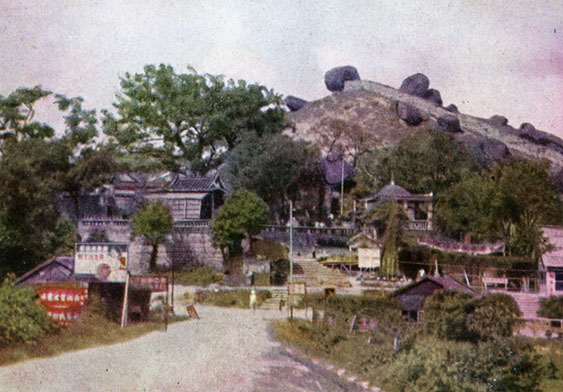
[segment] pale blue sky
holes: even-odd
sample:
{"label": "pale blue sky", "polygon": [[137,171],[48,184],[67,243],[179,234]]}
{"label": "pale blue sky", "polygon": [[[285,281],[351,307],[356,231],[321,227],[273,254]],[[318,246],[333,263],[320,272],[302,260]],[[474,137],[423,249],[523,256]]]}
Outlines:
{"label": "pale blue sky", "polygon": [[[323,80],[324,72],[337,65],[355,65],[362,78],[398,87],[404,78],[415,72],[423,72],[429,77],[432,87],[441,91],[445,104],[454,103],[465,113],[486,117],[503,113],[516,128],[524,121],[533,123],[537,128],[563,136],[563,6],[559,0],[511,1],[351,1],[204,1],[141,1],[94,0],[81,2],[66,0],[50,1],[0,0],[0,94],[5,95],[17,87],[37,85],[70,96],[83,95],[87,107],[100,109],[109,107],[119,87],[119,75],[140,72],[147,63],[171,63],[180,73],[189,63],[199,71],[263,84],[284,95],[295,95],[310,101],[328,95]],[[60,124],[59,115],[51,111],[45,113],[45,104],[41,107],[43,119],[56,125]]]}

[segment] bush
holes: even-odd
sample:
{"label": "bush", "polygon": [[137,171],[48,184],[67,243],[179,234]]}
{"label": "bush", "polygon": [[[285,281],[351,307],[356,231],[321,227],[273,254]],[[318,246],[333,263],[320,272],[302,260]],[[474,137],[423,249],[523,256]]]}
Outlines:
{"label": "bush", "polygon": [[[201,294],[200,301],[201,303],[224,307],[250,308],[250,289],[238,289],[236,290],[206,291]],[[266,290],[257,290],[257,308],[267,299],[272,297],[271,291]]]}
{"label": "bush", "polygon": [[209,267],[203,266],[201,267],[196,267],[180,271],[175,274],[175,282],[183,285],[192,286],[201,286],[205,287],[215,283],[222,283],[224,275],[216,271]]}
{"label": "bush", "polygon": [[563,297],[555,297],[554,296],[547,298],[541,300],[540,309],[538,313],[541,317],[556,319],[563,319]]}
{"label": "bush", "polygon": [[487,342],[482,342],[477,345],[465,342],[448,342],[433,338],[418,339],[410,349],[402,352],[385,371],[383,388],[390,391],[449,391],[453,392],[482,391],[496,391],[529,392],[537,391],[541,373],[541,368],[538,357],[532,353],[530,348],[519,344],[511,339],[494,339]]}
{"label": "bush", "polygon": [[425,316],[425,328],[427,332],[439,338],[462,341],[484,341],[497,337],[510,337],[521,313],[518,306],[511,297],[501,294],[494,294],[478,299],[473,299],[470,295],[451,291],[438,291],[426,300],[424,304]]}
{"label": "bush", "polygon": [[37,295],[33,289],[29,287],[21,288],[16,287],[15,276],[9,275],[0,286],[0,346],[6,346],[16,343],[22,343],[31,344],[35,343],[37,339],[48,333],[55,332],[57,328],[49,317],[44,307],[39,303]]}

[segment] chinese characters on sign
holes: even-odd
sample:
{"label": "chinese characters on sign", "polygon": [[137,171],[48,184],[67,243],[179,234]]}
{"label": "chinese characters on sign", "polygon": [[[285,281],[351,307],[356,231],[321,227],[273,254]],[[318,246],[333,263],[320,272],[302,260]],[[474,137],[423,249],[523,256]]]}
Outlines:
{"label": "chinese characters on sign", "polygon": [[81,274],[94,276],[101,281],[114,282],[125,282],[127,273],[128,254],[127,249],[127,244],[119,243],[76,243],[75,262],[75,273],[79,275]]}
{"label": "chinese characters on sign", "polygon": [[154,292],[166,292],[168,289],[168,276],[130,276],[130,283],[133,288],[140,289],[148,289]]}
{"label": "chinese characters on sign", "polygon": [[39,296],[41,304],[45,307],[49,315],[54,321],[57,324],[64,327],[77,320],[88,301],[88,288],[79,287],[42,286],[35,288]]}

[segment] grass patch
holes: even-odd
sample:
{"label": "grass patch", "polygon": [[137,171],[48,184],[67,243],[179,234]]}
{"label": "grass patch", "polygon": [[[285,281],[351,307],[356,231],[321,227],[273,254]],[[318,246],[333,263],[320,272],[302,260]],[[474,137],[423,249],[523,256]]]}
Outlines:
{"label": "grass patch", "polygon": [[287,246],[275,241],[264,239],[260,240],[256,240],[253,244],[253,250],[256,256],[262,257],[267,260],[272,261],[276,261],[284,259],[288,259],[288,250]]}
{"label": "grass patch", "polygon": [[196,267],[184,270],[179,271],[174,273],[175,284],[181,284],[187,286],[199,286],[206,287],[212,284],[216,283],[220,283],[223,281],[224,275],[216,271],[211,268],[203,266],[204,267]]}
{"label": "grass patch", "polygon": [[[43,337],[34,344],[19,344],[0,348],[0,366],[3,366],[31,359],[55,356],[66,352],[119,343],[131,340],[157,330],[165,330],[161,315],[154,314],[149,322],[133,324],[121,330],[120,325],[105,318],[97,311],[87,308],[82,314],[79,320],[66,329],[60,330],[56,333]],[[187,320],[187,317],[170,316],[168,322],[171,323]]]}
{"label": "grass patch", "polygon": [[[250,308],[250,289],[238,289],[234,290],[206,291],[201,293],[200,300],[201,303],[217,306],[226,307],[246,308]],[[267,290],[257,290],[257,305],[258,307],[267,299],[272,297],[271,292]]]}

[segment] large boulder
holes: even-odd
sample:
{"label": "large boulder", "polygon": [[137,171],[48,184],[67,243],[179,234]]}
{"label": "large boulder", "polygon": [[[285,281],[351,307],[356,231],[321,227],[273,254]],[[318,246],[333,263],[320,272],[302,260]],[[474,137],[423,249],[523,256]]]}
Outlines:
{"label": "large boulder", "polygon": [[284,100],[285,105],[293,112],[297,111],[307,104],[307,101],[297,97],[293,96],[289,95],[291,96],[287,96]]}
{"label": "large boulder", "polygon": [[430,84],[429,80],[424,74],[420,73],[416,73],[404,79],[401,85],[399,90],[402,92],[424,98]]}
{"label": "large boulder", "polygon": [[438,106],[442,106],[443,102],[439,91],[435,89],[428,89],[424,95],[424,99]]}
{"label": "large boulder", "polygon": [[494,115],[489,118],[488,122],[493,125],[497,127],[500,127],[508,125],[508,119],[505,117],[501,115]]}
{"label": "large boulder", "polygon": [[519,137],[526,139],[534,143],[550,147],[559,151],[563,151],[563,140],[556,136],[540,130],[537,130],[532,124],[528,123],[522,123],[520,127],[517,131]]}
{"label": "large boulder", "polygon": [[449,111],[450,112],[458,114],[460,113],[459,110],[455,104],[451,104],[446,107],[445,106],[445,110]]}
{"label": "large boulder", "polygon": [[402,120],[406,122],[408,125],[415,126],[421,123],[425,119],[421,112],[418,109],[411,105],[403,102],[399,102],[396,109],[398,117]]}
{"label": "large boulder", "polygon": [[445,115],[439,117],[437,121],[438,130],[450,133],[459,133],[463,132],[461,128],[459,119],[453,115]]}
{"label": "large boulder", "polygon": [[356,68],[352,66],[342,66],[340,67],[336,67],[331,69],[325,73],[325,84],[328,90],[332,92],[341,91],[345,88],[344,87],[345,81],[354,80],[360,80],[359,74]]}
{"label": "large boulder", "polygon": [[487,162],[506,162],[511,159],[511,154],[507,146],[501,141],[489,138],[483,138],[479,144],[480,149],[483,151],[484,157]]}

